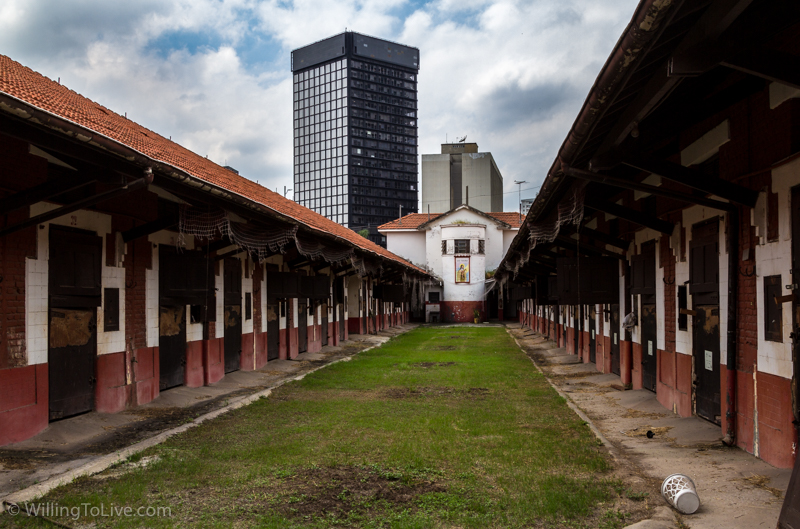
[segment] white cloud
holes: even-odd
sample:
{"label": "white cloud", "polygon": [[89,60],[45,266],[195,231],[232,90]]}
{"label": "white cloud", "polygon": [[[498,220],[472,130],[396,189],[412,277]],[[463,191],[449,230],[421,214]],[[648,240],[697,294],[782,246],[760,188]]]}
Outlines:
{"label": "white cloud", "polygon": [[[131,4],[90,0],[56,3],[39,0],[5,0],[0,6],[0,52],[52,78],[61,77],[64,84],[211,159],[234,166],[244,175],[273,188],[292,184],[292,105],[289,51],[348,29],[420,47],[419,108],[420,153],[436,153],[445,138],[466,134],[484,150],[492,151],[505,179],[507,210],[517,210],[516,179],[526,179],[536,186],[546,174],[595,77],[632,14],[636,0],[437,0],[415,7],[407,0],[345,0],[338,2],[318,0],[142,0]],[[254,50],[247,47],[257,40],[263,46]]]}

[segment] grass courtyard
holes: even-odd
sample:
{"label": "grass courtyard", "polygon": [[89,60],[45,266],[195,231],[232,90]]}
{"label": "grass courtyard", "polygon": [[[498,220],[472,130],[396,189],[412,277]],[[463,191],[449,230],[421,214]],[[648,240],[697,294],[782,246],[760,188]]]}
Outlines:
{"label": "grass courtyard", "polygon": [[[408,528],[449,527],[621,527],[631,521],[618,506],[632,495],[621,480],[612,477],[610,464],[588,427],[568,407],[503,328],[459,328],[423,327],[394,338],[388,343],[278,388],[271,396],[207,422],[98,475],[82,479],[53,491],[41,501],[52,506],[49,518],[70,527],[385,527]],[[0,527],[10,523],[30,527],[53,527],[48,520],[2,513]],[[133,512],[143,516],[121,514],[127,506]]]}

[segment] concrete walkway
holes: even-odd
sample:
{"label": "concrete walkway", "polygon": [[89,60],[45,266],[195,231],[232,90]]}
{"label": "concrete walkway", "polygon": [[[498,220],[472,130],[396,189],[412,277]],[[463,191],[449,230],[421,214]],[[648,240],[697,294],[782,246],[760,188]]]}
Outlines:
{"label": "concrete walkway", "polygon": [[[650,496],[656,506],[653,518],[630,527],[654,529],[684,527],[695,529],[775,528],[792,469],[779,469],[737,448],[728,448],[721,443],[721,427],[696,417],[682,418],[662,406],[651,391],[643,390],[625,390],[618,375],[599,373],[594,364],[583,364],[577,355],[571,355],[551,341],[514,323],[508,330],[556,388],[588,417],[620,468],[628,469],[633,480],[643,480],[651,486]],[[679,517],[660,496],[660,485],[664,479],[675,472],[691,476],[697,486],[701,507],[695,514]],[[654,435],[648,439],[647,431]]]}
{"label": "concrete walkway", "polygon": [[112,414],[93,412],[51,423],[46,430],[31,439],[0,448],[0,513],[5,501],[19,502],[32,498],[76,477],[101,471],[114,463],[218,414],[244,405],[286,382],[300,378],[310,372],[386,342],[393,337],[416,328],[418,324],[407,324],[380,331],[377,335],[352,335],[338,346],[326,346],[318,353],[303,353],[293,360],[277,360],[268,362],[262,369],[255,371],[239,371],[228,374],[216,384],[197,388],[179,387],[164,391],[152,402],[120,413]]}

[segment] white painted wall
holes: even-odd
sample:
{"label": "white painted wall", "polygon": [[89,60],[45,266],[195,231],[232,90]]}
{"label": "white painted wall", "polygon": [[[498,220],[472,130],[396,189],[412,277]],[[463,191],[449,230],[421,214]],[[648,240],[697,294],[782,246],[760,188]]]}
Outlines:
{"label": "white painted wall", "polygon": [[422,268],[426,266],[427,261],[426,252],[426,232],[414,229],[412,230],[393,230],[384,232],[387,236],[387,249],[397,255],[409,260],[414,264]]}
{"label": "white painted wall", "polygon": [[[791,284],[791,243],[792,239],[791,220],[791,188],[800,184],[800,160],[795,160],[773,171],[773,182],[772,191],[778,195],[779,240],[774,242],[766,242],[766,232],[758,233],[760,244],[756,249],[757,295],[756,303],[757,309],[758,340],[757,367],[759,371],[786,378],[791,380],[793,371],[792,354],[792,341],[788,335],[793,331],[791,303],[784,303],[782,313],[782,342],[766,341],[764,329],[764,305],[767,301],[764,296],[764,277],[781,274],[781,285]],[[766,227],[766,208],[759,208],[763,218],[754,220],[763,220],[763,226]],[[792,293],[784,288],[782,296]],[[763,193],[758,202],[766,201]]]}

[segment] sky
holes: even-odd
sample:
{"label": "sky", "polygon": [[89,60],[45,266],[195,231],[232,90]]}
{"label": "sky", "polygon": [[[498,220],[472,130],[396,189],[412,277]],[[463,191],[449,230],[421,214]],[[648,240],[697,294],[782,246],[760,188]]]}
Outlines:
{"label": "sky", "polygon": [[244,176],[274,190],[293,187],[291,50],[348,30],[420,48],[420,69],[418,82],[419,154],[440,153],[440,144],[466,135],[468,142],[477,142],[481,152],[491,152],[504,178],[504,210],[517,211],[520,186],[522,198],[534,198],[602,66],[630,20],[638,2],[633,0],[238,0],[138,0],[134,2],[110,2],[106,0],[3,0],[0,4],[0,53],[60,83],[219,164],[233,166]]}

